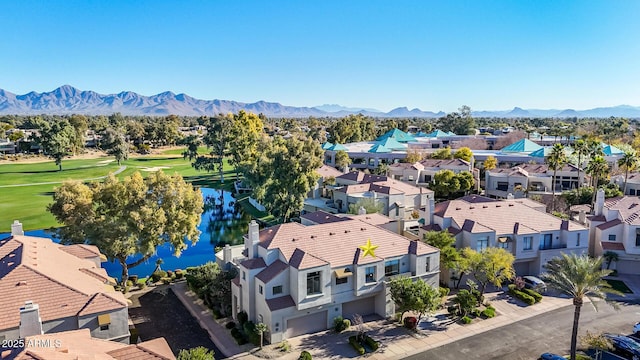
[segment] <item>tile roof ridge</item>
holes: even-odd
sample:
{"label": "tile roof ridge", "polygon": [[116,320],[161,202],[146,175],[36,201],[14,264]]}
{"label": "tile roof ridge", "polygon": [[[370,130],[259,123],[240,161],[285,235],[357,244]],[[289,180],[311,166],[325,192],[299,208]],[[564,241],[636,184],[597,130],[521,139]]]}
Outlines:
{"label": "tile roof ridge", "polygon": [[41,276],[42,276],[53,282],[58,284],[71,290],[79,294],[89,297],[92,295],[90,294],[86,294],[81,291],[61,282],[49,276],[27,264],[22,263],[18,267],[22,266],[26,268]]}
{"label": "tile roof ridge", "polygon": [[168,360],[170,359],[165,356],[160,354],[142,345],[143,344],[147,342],[155,340],[156,339],[151,339],[153,340],[148,340],[144,342],[137,344],[133,345],[137,348],[147,353],[155,356],[161,358],[159,359]]}

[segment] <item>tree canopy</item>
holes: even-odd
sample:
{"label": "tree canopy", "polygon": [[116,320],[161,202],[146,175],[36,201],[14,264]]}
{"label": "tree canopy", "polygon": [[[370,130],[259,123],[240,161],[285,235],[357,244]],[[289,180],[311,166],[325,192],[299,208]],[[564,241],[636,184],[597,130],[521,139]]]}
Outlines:
{"label": "tree canopy", "polygon": [[515,258],[511,253],[504,249],[495,247],[490,247],[480,252],[467,247],[462,250],[462,255],[465,259],[468,267],[468,272],[473,275],[479,286],[480,294],[483,295],[487,285],[492,284],[500,288],[504,282],[515,277],[515,272],[513,265]]}
{"label": "tree canopy", "polygon": [[[198,226],[203,207],[203,200],[201,192],[185,182],[178,173],[171,176],[159,171],[151,174],[145,179],[137,172],[121,181],[111,173],[102,183],[85,184],[78,181],[67,181],[55,190],[52,203],[47,208],[64,227],[60,228],[57,234],[63,243],[85,243],[95,245],[111,260],[116,260],[122,265],[122,282],[126,283],[129,268],[139,265],[155,253],[157,247],[165,243],[170,243],[177,257],[188,246],[184,241],[197,242],[199,234]],[[138,254],[143,256],[138,260],[127,264],[127,257]]]}
{"label": "tree canopy", "polygon": [[394,302],[396,306],[396,311],[401,313],[400,318],[402,318],[406,312],[412,311],[418,313],[419,319],[426,314],[432,313],[438,308],[441,303],[441,298],[439,292],[421,279],[416,279],[415,281],[408,277],[398,277],[390,280],[389,285],[391,298]]}
{"label": "tree canopy", "polygon": [[62,170],[62,159],[66,156],[71,155],[74,141],[75,133],[74,129],[67,119],[61,119],[47,123],[39,118],[36,123],[40,133],[37,141],[46,155],[54,160],[56,165]]}
{"label": "tree canopy", "polygon": [[463,160],[468,162],[472,162],[471,161],[473,157],[473,153],[471,149],[467,147],[462,147],[458,149],[457,149],[453,155],[454,158]]}
{"label": "tree canopy", "polygon": [[473,175],[467,171],[463,171],[457,174],[448,169],[444,169],[435,173],[432,183],[429,187],[430,189],[434,190],[436,198],[445,198],[450,196],[459,192],[465,192],[471,190],[474,185]]}

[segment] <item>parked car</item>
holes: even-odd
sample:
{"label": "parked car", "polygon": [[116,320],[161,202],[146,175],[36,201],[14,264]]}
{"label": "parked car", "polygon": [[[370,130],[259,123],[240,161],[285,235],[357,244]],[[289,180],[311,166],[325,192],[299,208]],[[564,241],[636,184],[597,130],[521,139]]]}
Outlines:
{"label": "parked car", "polygon": [[614,348],[614,353],[622,356],[627,359],[634,360],[640,360],[640,344],[636,341],[631,338],[622,335],[608,334],[603,335],[610,340]]}
{"label": "parked car", "polygon": [[539,360],[565,360],[567,359],[563,356],[551,353],[543,353],[539,358]]}
{"label": "parked car", "polygon": [[541,294],[546,292],[547,291],[547,287],[545,282],[538,278],[534,276],[523,276],[522,278],[525,284],[525,288],[531,289]]}
{"label": "parked car", "polygon": [[637,335],[640,335],[640,322],[639,322],[635,324],[633,328],[633,333]]}

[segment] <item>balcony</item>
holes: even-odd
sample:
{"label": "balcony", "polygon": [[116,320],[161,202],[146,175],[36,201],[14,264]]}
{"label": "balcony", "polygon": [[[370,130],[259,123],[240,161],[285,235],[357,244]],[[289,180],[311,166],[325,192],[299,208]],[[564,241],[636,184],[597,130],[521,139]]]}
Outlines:
{"label": "balcony", "polygon": [[560,244],[555,244],[551,243],[553,244],[541,244],[539,248],[539,250],[545,250],[562,249],[567,248],[567,246],[566,244],[558,243]]}

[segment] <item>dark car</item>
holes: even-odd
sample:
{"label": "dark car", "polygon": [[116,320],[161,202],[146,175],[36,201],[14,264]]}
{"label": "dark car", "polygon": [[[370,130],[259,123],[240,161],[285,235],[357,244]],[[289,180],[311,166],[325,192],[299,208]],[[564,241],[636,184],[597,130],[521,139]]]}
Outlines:
{"label": "dark car", "polygon": [[555,354],[551,353],[544,353],[538,358],[541,360],[566,360],[566,358],[560,355]]}
{"label": "dark car", "polygon": [[614,348],[614,353],[622,356],[627,359],[634,360],[640,360],[640,344],[636,341],[631,338],[622,335],[608,334],[603,335],[610,340]]}

